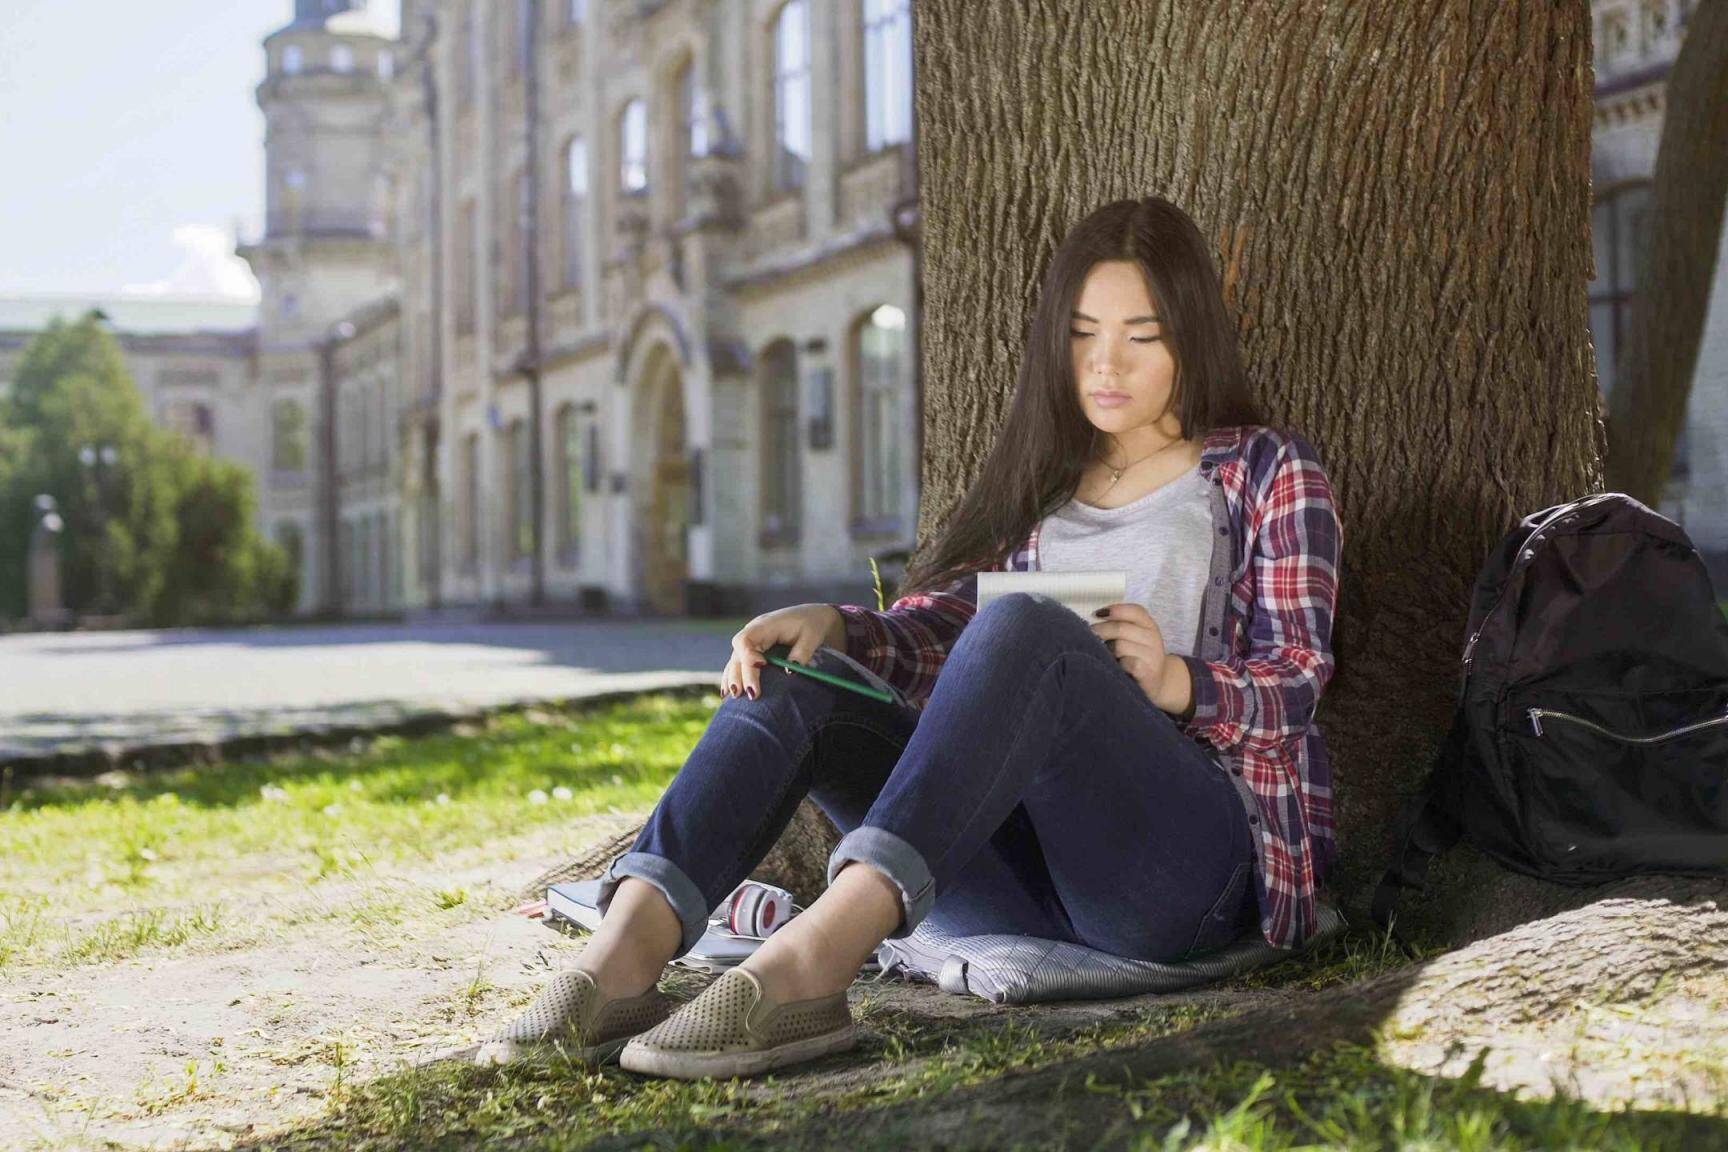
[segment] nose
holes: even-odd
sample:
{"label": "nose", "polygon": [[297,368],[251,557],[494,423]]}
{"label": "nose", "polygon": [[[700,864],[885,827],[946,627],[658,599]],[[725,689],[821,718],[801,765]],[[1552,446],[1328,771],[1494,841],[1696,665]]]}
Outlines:
{"label": "nose", "polygon": [[1090,359],[1089,370],[1094,376],[1114,378],[1119,372],[1120,349],[1117,343],[1101,336],[1095,340],[1089,355]]}

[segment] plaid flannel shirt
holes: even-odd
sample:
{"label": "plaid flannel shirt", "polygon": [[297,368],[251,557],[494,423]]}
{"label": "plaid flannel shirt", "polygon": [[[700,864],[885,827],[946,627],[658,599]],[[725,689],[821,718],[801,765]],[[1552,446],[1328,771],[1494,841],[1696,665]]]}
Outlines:
{"label": "plaid flannel shirt", "polygon": [[[1194,683],[1191,714],[1172,718],[1184,733],[1214,750],[1212,759],[1247,782],[1259,811],[1258,880],[1262,935],[1272,945],[1289,948],[1303,944],[1316,926],[1316,894],[1335,855],[1328,753],[1312,715],[1336,664],[1330,648],[1342,534],[1328,479],[1311,445],[1298,435],[1251,424],[1217,429],[1205,436],[1200,468],[1223,492],[1230,550],[1229,596],[1217,598],[1222,659],[1181,656]],[[917,709],[927,702],[948,653],[977,609],[975,573],[934,592],[898,598],[886,611],[836,603],[846,628],[846,652],[901,691]],[[997,571],[1036,571],[1040,523]]]}

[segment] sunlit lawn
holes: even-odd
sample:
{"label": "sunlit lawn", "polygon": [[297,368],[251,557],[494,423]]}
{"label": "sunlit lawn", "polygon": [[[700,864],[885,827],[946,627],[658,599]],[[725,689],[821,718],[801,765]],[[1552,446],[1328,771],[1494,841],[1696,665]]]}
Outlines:
{"label": "sunlit lawn", "polygon": [[[688,755],[720,701],[716,693],[666,693],[580,711],[523,713],[496,717],[471,734],[355,741],[352,750],[311,752],[206,767],[113,776],[94,782],[16,789],[0,813],[0,969],[48,960],[96,961],[243,930],[243,923],[222,913],[224,891],[285,879],[301,886],[437,861],[451,852],[595,812],[647,810]],[[90,911],[118,913],[90,925]],[[73,928],[62,911],[80,912]]]}

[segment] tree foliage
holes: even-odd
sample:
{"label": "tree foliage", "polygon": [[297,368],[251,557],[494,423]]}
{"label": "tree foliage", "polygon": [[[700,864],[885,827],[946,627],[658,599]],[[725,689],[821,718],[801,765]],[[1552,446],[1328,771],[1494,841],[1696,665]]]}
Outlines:
{"label": "tree foliage", "polygon": [[[235,463],[201,457],[182,436],[154,427],[115,340],[90,315],[72,324],[56,321],[27,346],[8,396],[0,399],[0,617],[22,617],[27,611],[26,560],[37,494],[54,496],[65,526],[61,537],[63,585],[67,606],[79,614],[123,614],[148,624],[231,623],[285,611],[294,601],[294,575],[282,550],[258,537],[252,523],[255,501],[250,475]],[[80,457],[84,448],[112,448],[88,461]]]}

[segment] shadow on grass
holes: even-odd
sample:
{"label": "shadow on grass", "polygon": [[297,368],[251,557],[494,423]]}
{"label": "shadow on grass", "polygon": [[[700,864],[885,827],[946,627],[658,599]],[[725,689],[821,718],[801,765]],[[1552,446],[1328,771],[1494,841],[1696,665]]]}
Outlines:
{"label": "shadow on grass", "polygon": [[[966,1018],[883,1008],[862,1014],[864,1039],[853,1051],[750,1080],[688,1082],[639,1076],[613,1066],[596,1071],[559,1059],[492,1069],[445,1062],[389,1074],[333,1099],[329,1118],[244,1146],[256,1150],[348,1148],[687,1149],[1093,1148],[1144,1149],[1338,1147],[1690,1149],[1728,1146],[1728,1117],[1659,1111],[1608,1111],[1560,1091],[1550,1100],[1532,1100],[1482,1085],[1482,1051],[1457,1078],[1407,1071],[1378,1058],[1375,1045],[1386,1013],[1429,961],[1402,964],[1365,980],[1342,981],[1336,946],[1209,989],[1209,1006],[1191,996],[1139,997],[1119,1015],[1081,1027],[1067,1004],[988,1007]],[[1270,1001],[1251,992],[1280,985],[1291,994]],[[926,1004],[940,1004],[943,994],[927,988]],[[1304,1034],[1319,1019],[1322,1036]]]}

